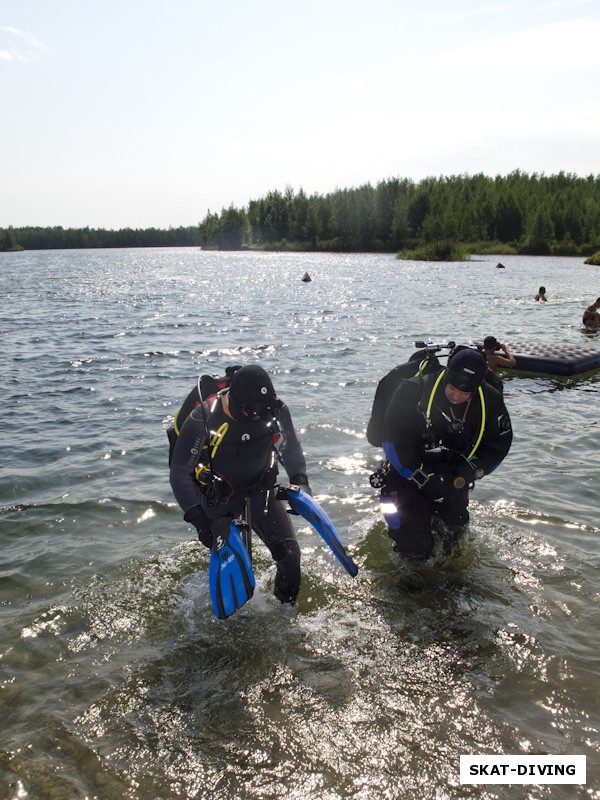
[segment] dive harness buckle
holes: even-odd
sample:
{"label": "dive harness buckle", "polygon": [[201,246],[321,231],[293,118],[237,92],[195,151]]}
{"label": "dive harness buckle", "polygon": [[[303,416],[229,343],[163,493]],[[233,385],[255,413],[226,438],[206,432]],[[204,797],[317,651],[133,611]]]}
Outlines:
{"label": "dive harness buckle", "polygon": [[[386,460],[382,464],[369,478],[370,483],[373,488],[384,489],[387,484],[387,478],[391,468],[390,460]],[[421,469],[417,469],[412,472],[407,468],[402,467],[399,471],[401,476],[408,480],[414,481],[419,489],[423,488],[429,480],[427,473]]]}
{"label": "dive harness buckle", "polygon": [[419,489],[423,488],[429,480],[429,476],[421,469],[416,469],[410,476],[409,480],[414,481],[417,485]]}

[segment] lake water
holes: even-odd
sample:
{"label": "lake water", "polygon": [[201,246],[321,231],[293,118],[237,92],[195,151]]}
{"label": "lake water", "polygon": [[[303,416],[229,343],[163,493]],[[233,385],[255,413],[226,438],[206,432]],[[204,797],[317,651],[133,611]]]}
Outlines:
{"label": "lake water", "polygon": [[[0,253],[3,414],[0,471],[0,798],[43,800],[173,800],[177,798],[224,800],[394,800],[401,798],[600,798],[600,630],[599,423],[600,373],[574,378],[508,376],[504,392],[515,430],[513,449],[499,470],[479,483],[472,496],[470,534],[459,557],[414,566],[393,556],[368,478],[381,453],[366,443],[365,430],[376,385],[386,372],[414,352],[413,340],[431,336],[463,342],[490,334],[514,342],[566,342],[600,350],[600,338],[580,331],[582,309],[600,295],[600,272],[577,259],[516,257],[482,258],[456,265],[401,262],[387,255],[209,253],[194,249]],[[207,586],[208,557],[175,505],[168,483],[166,426],[201,372],[221,374],[227,364],[256,362],[272,372],[276,389],[289,405],[306,452],[311,486],[361,568],[355,580],[345,574],[307,522],[295,519],[303,560],[303,584],[296,609],[282,608],[272,597],[273,566],[263,545],[255,544],[256,595],[227,622],[213,617]],[[587,755],[587,786],[460,786],[459,756],[466,753]],[[549,303],[532,302],[540,283],[546,285]],[[313,283],[299,281],[307,269]]]}

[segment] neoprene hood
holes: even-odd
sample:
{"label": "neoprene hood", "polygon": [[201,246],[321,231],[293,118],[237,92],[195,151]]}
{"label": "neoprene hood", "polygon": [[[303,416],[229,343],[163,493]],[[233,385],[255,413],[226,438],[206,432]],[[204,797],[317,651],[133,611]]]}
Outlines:
{"label": "neoprene hood", "polygon": [[270,378],[266,371],[258,365],[248,365],[237,370],[232,377],[229,389],[229,405],[235,418],[240,419],[240,413],[246,415],[256,414],[261,416],[267,413],[269,409],[273,407],[276,401],[276,394]]}
{"label": "neoprene hood", "polygon": [[481,385],[484,379],[488,368],[485,357],[478,351],[471,348],[465,347],[453,355],[449,360],[444,381],[444,385],[451,384],[457,391],[472,393]]}

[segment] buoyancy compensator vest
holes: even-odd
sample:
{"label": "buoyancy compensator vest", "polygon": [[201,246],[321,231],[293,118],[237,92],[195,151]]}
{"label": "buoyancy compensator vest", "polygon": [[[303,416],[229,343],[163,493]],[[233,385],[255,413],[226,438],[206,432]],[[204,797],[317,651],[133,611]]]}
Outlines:
{"label": "buoyancy compensator vest", "polygon": [[436,356],[424,350],[413,353],[408,362],[397,366],[379,381],[374,398],[371,415],[367,427],[366,435],[369,443],[375,447],[382,447],[383,426],[387,409],[392,398],[401,381],[420,375],[426,375],[437,371],[442,367]]}

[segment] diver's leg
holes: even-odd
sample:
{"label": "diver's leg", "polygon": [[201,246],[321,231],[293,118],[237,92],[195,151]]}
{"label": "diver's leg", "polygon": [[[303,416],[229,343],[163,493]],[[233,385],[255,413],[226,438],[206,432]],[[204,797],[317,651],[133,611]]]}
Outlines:
{"label": "diver's leg", "polygon": [[455,528],[464,527],[469,521],[469,513],[468,509],[469,499],[469,492],[467,487],[460,489],[453,489],[447,493],[438,513],[439,517],[445,525],[451,528]]}
{"label": "diver's leg", "polygon": [[268,508],[265,516],[265,492],[251,495],[251,513],[252,527],[268,548],[277,567],[274,585],[274,594],[283,603],[294,603],[300,588],[301,575],[300,568],[300,550],[290,517],[286,511],[282,502],[274,499],[273,493],[270,494]]}
{"label": "diver's leg", "polygon": [[382,507],[384,502],[391,501],[396,509],[396,514],[384,514],[388,527],[388,534],[394,542],[394,550],[409,557],[418,558],[426,558],[432,553],[434,542],[431,527],[431,511],[429,499],[415,486],[403,479],[399,479],[392,491],[384,490],[381,495]]}

